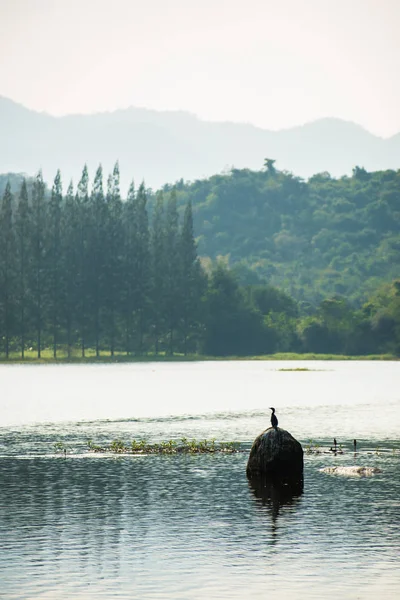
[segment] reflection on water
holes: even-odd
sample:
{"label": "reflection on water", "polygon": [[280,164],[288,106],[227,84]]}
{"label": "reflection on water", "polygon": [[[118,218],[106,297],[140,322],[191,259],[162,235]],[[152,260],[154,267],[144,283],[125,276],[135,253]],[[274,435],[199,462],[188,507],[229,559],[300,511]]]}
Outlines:
{"label": "reflection on water", "polygon": [[280,507],[292,503],[294,499],[302,495],[304,486],[304,480],[285,481],[268,477],[251,477],[249,480],[249,485],[257,499],[261,500],[263,506],[270,502],[273,510],[272,511],[274,518],[278,516]]}
{"label": "reflection on water", "polygon": [[[133,599],[265,599],[266,593],[280,599],[398,599],[400,587],[398,560],[400,545],[400,464],[400,381],[398,364],[342,366],[329,365],[330,371],[299,373],[271,371],[267,364],[206,364],[205,370],[191,364],[177,381],[177,365],[92,369],[3,369],[6,407],[0,414],[0,597],[8,600]],[[290,487],[246,479],[246,465],[252,441],[268,425],[271,394],[279,411],[280,423],[306,447],[310,440],[322,453],[304,455],[304,487]],[[243,452],[235,454],[156,456],[107,456],[87,453],[87,438],[103,446],[115,438],[155,441],[182,437],[223,441],[240,440]],[[321,467],[357,465],[379,467],[382,472],[366,478],[342,477],[320,472]],[[60,441],[68,448],[66,457],[55,452],[55,443]],[[329,452],[334,436],[344,453]],[[47,422],[32,425],[35,413]],[[41,373],[43,388],[35,379]],[[352,439],[357,438],[357,454]]]}
{"label": "reflection on water", "polygon": [[303,480],[299,480],[290,482],[263,476],[265,477],[253,477],[249,478],[249,486],[256,498],[260,501],[263,508],[268,507],[271,513],[271,544],[277,543],[278,530],[278,526],[277,522],[280,510],[284,505],[294,506],[298,501],[303,492]]}
{"label": "reflection on water", "polygon": [[[323,475],[318,470],[323,458],[314,456],[306,463],[304,492],[277,487],[266,482],[247,482],[245,471],[247,455],[240,454],[225,456],[201,456],[96,458],[3,459],[0,463],[1,493],[0,524],[0,564],[2,575],[2,592],[5,598],[69,598],[80,597],[133,598],[218,598],[261,597],[266,585],[282,598],[300,597],[307,589],[307,597],[334,597],[323,587],[329,582],[330,590],[345,597],[356,597],[369,579],[378,575],[386,577],[385,598],[394,598],[400,579],[396,568],[400,538],[398,519],[399,501],[398,460],[384,458],[386,475],[357,481]],[[358,597],[372,598],[366,588]]]}

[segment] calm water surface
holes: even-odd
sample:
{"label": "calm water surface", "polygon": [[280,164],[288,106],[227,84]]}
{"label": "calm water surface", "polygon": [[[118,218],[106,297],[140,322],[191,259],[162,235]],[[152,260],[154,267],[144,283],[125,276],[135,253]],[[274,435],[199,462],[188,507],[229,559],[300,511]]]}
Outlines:
{"label": "calm water surface", "polygon": [[[0,366],[2,393],[0,404],[0,597],[8,599],[133,598],[178,599],[265,598],[266,594],[283,599],[396,599],[400,597],[400,362],[295,362],[217,362],[207,363],[161,364],[157,363],[105,366]],[[345,452],[334,457],[331,453],[305,454],[304,494],[291,498],[268,497],[250,486],[244,473],[251,442],[269,423],[269,405],[276,408],[280,426],[290,431],[306,448],[311,442],[328,450],[335,436]],[[122,456],[89,453],[87,439],[103,445],[114,439],[158,441],[181,437],[240,442],[241,452],[232,455]],[[379,467],[382,472],[371,477],[339,477],[320,472],[321,467],[336,465],[365,465]],[[68,449],[66,457],[54,451],[56,442],[63,442]],[[312,370],[305,372],[281,371],[302,366]],[[358,454],[353,453],[353,437],[358,439]]]}

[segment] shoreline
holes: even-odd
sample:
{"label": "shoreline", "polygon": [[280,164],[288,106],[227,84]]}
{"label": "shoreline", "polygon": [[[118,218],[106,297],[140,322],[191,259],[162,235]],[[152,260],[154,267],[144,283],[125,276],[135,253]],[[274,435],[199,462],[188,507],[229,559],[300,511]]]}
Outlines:
{"label": "shoreline", "polygon": [[230,361],[291,361],[295,362],[300,361],[399,361],[400,357],[392,354],[376,354],[356,356],[347,355],[304,353],[304,354],[288,352],[254,356],[220,356],[184,355],[176,354],[171,356],[159,354],[136,355],[116,354],[112,356],[106,353],[99,356],[91,354],[89,349],[87,357],[73,356],[69,358],[60,351],[61,357],[54,358],[49,351],[43,350],[41,358],[37,358],[33,352],[22,358],[13,354],[8,358],[0,357],[0,365],[9,365],[86,364],[119,364],[123,363],[180,362],[207,362]]}

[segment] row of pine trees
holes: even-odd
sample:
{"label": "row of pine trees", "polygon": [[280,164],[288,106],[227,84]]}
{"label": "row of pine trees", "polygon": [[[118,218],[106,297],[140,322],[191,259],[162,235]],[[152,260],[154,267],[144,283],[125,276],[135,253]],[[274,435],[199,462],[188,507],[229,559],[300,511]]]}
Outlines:
{"label": "row of pine trees", "polygon": [[30,186],[24,180],[19,193],[13,194],[9,183],[3,195],[0,216],[0,339],[5,357],[16,351],[23,357],[28,349],[35,349],[39,358],[44,348],[51,348],[55,358],[62,348],[69,358],[77,353],[84,357],[89,350],[98,356],[106,351],[112,354],[123,351],[128,354],[190,352],[197,351],[202,328],[201,301],[205,280],[197,255],[194,237],[191,204],[185,207],[182,222],[179,217],[175,192],[157,194],[149,222],[148,199],[144,182],[136,191],[132,181],[125,201],[121,199],[119,166],[117,162],[104,190],[102,166],[98,167],[91,187],[86,165],[75,191],[72,182],[64,195],[61,174],[57,172],[51,191],[47,190],[40,171]]}

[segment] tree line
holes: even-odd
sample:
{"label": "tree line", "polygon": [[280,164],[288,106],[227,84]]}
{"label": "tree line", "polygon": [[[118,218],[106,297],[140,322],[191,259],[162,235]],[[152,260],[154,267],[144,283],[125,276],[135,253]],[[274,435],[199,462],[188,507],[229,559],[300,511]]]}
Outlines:
{"label": "tree line", "polygon": [[230,267],[227,256],[213,260],[198,256],[192,210],[192,196],[182,203],[182,185],[167,187],[154,194],[142,183],[136,191],[133,181],[125,199],[121,196],[119,167],[117,162],[104,187],[102,166],[98,167],[91,185],[86,165],[76,188],[70,183],[64,194],[61,174],[58,170],[50,191],[45,184],[40,171],[32,181],[23,179],[17,191],[7,182],[3,193],[0,210],[0,353],[6,357],[35,352],[39,358],[44,350],[51,349],[53,356],[80,356],[123,353],[130,355],[156,354],[255,355],[277,352],[306,352],[344,354],[400,353],[400,282],[380,283],[358,307],[339,294],[329,294],[313,307],[295,299],[285,291],[262,281],[244,281],[239,270]]}
{"label": "tree line", "polygon": [[201,328],[200,307],[204,278],[197,255],[194,237],[191,203],[187,203],[181,224],[174,190],[165,199],[162,192],[157,195],[151,225],[148,217],[146,188],[143,182],[136,191],[132,181],[125,201],[121,199],[119,166],[117,162],[103,190],[103,167],[98,167],[90,190],[89,175],[86,165],[75,191],[71,182],[63,194],[61,172],[57,172],[51,191],[47,193],[41,171],[34,177],[29,195],[26,179],[22,183],[19,194],[14,195],[8,182],[3,195],[0,218],[0,321],[2,349],[6,357],[18,348],[23,358],[27,348],[35,348],[39,358],[43,349],[51,346],[55,358],[60,347],[66,348],[68,357],[78,346],[83,357],[89,348],[98,356],[106,348],[113,356],[116,350],[140,354],[151,349],[157,352],[194,351],[198,349],[198,339]]}

